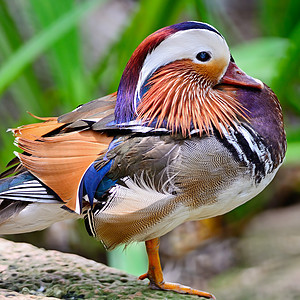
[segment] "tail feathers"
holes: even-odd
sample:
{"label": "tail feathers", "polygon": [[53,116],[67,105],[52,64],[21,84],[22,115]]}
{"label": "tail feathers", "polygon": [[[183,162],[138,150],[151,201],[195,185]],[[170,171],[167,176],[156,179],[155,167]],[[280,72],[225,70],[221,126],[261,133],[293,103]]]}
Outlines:
{"label": "tail feathers", "polygon": [[0,205],[0,225],[4,223],[9,219],[14,216],[19,214],[23,209],[27,207],[27,205],[31,202],[16,201],[6,200],[2,200],[1,204]]}
{"label": "tail feathers", "polygon": [[14,234],[39,230],[43,229],[58,221],[66,219],[78,218],[78,215],[67,212],[61,208],[64,202],[51,190],[30,173],[27,171],[9,178],[0,179],[0,234]]}
{"label": "tail feathers", "polygon": [[0,200],[20,201],[29,202],[59,203],[62,203],[61,199],[49,188],[39,181],[37,178],[27,171],[23,172],[24,173],[7,178],[0,179]]}
{"label": "tail feathers", "polygon": [[[12,131],[14,136],[16,137],[20,137],[25,138],[29,140],[35,140],[43,136],[64,126],[64,124],[58,123],[56,118],[43,118],[47,120],[46,121],[42,123],[35,123],[21,126],[21,127],[11,129],[8,131]],[[41,119],[41,118],[36,117],[36,118]]]}
{"label": "tail feathers", "polygon": [[42,230],[57,222],[68,219],[77,219],[81,217],[80,215],[73,213],[68,212],[61,208],[61,203],[51,203],[25,202],[21,202],[14,204],[11,201],[11,207],[8,203],[7,210],[3,209],[3,217],[1,211],[0,214],[0,233],[3,234],[17,234],[22,233]]}
{"label": "tail feathers", "polygon": [[[9,167],[9,168],[0,174],[0,185],[1,183],[1,179],[5,178],[11,175],[15,175],[23,172],[26,170],[19,162],[19,158],[17,158],[18,160],[18,164],[16,165],[10,166],[12,167],[6,166],[8,167]],[[10,165],[10,162],[9,163]]]}
{"label": "tail feathers", "polygon": [[59,197],[53,192],[48,188],[41,183],[30,173],[27,171],[17,175],[7,178],[0,179],[0,225],[4,223],[9,219],[16,216],[30,204],[34,202],[55,203],[60,203]]}
{"label": "tail feathers", "polygon": [[6,191],[13,187],[21,184],[28,181],[35,179],[35,177],[28,172],[24,172],[20,174],[10,177],[8,177],[0,179],[0,196],[1,194],[1,193]]}

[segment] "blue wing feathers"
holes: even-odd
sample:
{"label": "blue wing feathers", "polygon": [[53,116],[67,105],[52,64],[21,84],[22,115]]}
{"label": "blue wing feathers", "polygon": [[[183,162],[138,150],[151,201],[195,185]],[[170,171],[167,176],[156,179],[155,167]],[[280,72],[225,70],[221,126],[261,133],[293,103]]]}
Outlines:
{"label": "blue wing feathers", "polygon": [[107,151],[106,155],[101,159],[108,162],[99,169],[95,167],[97,161],[93,162],[88,168],[85,173],[81,181],[78,192],[78,195],[80,203],[80,207],[82,207],[82,201],[84,196],[87,195],[91,207],[93,206],[94,198],[98,199],[116,183],[116,180],[113,180],[106,176],[110,169],[113,164],[114,160],[108,160],[107,155],[108,152],[120,144],[120,141],[115,138],[110,144]]}
{"label": "blue wing feathers", "polygon": [[18,175],[12,177],[0,179],[0,193],[4,192],[16,186],[18,186],[24,183],[24,182],[31,181],[36,179],[32,174],[28,172],[25,172]]}
{"label": "blue wing feathers", "polygon": [[102,194],[107,190],[113,185],[115,184],[115,181],[113,181],[106,177],[105,179],[105,176],[108,172],[113,164],[113,160],[111,160],[104,166],[99,170],[97,171],[94,166],[93,162],[88,169],[86,171],[81,182],[81,186],[80,190],[81,194],[81,199],[86,193],[87,195],[91,206],[93,206],[93,201],[95,197],[96,191],[98,196]]}
{"label": "blue wing feathers", "polygon": [[52,190],[42,183],[34,176],[29,172],[27,171],[20,174],[7,178],[0,179],[0,199],[3,200],[19,201],[32,202],[37,202],[56,203],[62,201]]}

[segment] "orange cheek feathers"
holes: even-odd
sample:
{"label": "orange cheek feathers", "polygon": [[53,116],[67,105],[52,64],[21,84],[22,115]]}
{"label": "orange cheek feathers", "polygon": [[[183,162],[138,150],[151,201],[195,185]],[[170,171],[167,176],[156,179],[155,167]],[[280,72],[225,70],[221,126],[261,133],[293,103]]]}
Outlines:
{"label": "orange cheek feathers", "polygon": [[215,59],[211,61],[207,62],[203,64],[199,64],[197,63],[191,62],[193,68],[197,73],[206,78],[209,83],[210,81],[211,86],[212,86],[216,85],[219,81],[221,76],[225,71],[227,65],[227,61],[225,59],[221,58],[219,59]]}

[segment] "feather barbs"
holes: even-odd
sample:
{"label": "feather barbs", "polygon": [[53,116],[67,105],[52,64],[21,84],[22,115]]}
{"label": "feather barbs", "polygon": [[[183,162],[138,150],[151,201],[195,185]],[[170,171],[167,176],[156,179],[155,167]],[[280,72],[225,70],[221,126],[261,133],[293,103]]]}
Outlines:
{"label": "feather barbs", "polygon": [[105,134],[102,134],[89,130],[78,132],[73,132],[50,137],[41,137],[36,140],[32,140],[21,137],[16,138],[17,146],[26,153],[16,153],[21,162],[30,172],[51,189],[66,203],[66,207],[73,211],[78,207],[77,202],[77,190],[83,175],[85,171],[94,160],[100,155],[104,153],[112,139]]}
{"label": "feather barbs", "polygon": [[211,88],[217,83],[216,79],[203,75],[197,70],[198,65],[189,60],[179,60],[162,67],[153,74],[147,84],[149,88],[143,96],[137,108],[137,119],[147,122],[150,124],[156,121],[156,127],[161,127],[164,121],[168,129],[175,133],[181,133],[184,137],[189,136],[192,129],[199,129],[200,135],[204,132],[209,135],[214,127],[222,134],[221,126],[227,128],[242,119],[247,120],[247,116],[245,111],[239,102],[234,98],[233,93],[229,94],[221,90]]}
{"label": "feather barbs", "polygon": [[[41,123],[37,123],[25,125],[16,128],[10,129],[15,137],[22,137],[27,139],[34,140],[42,136],[63,126],[64,124],[57,122],[57,118],[50,118],[45,121],[45,122]],[[40,118],[35,117],[39,120]]]}

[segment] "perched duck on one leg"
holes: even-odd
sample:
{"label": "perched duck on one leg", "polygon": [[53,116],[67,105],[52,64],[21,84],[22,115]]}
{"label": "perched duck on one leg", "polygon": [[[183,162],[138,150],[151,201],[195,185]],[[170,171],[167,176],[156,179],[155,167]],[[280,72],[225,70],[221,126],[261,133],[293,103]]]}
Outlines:
{"label": "perched duck on one leg", "polygon": [[281,109],[275,94],[262,82],[247,75],[237,67],[224,38],[217,30],[208,24],[196,22],[184,22],[160,29],[145,39],[134,52],[123,73],[117,93],[90,102],[59,118],[45,118],[43,123],[27,125],[12,130],[20,150],[1,176],[14,175],[0,180],[0,233],[7,234],[40,230],[59,220],[70,218],[85,218],[87,231],[102,242],[109,251],[119,245],[145,241],[149,260],[149,270],[140,279],[149,278],[151,287],[214,298],[211,294],[175,284],[164,282],[158,254],[159,238],[183,222],[208,218],[223,214],[250,200],[269,184],[282,164],[287,149]]}
{"label": "perched duck on one leg", "polygon": [[148,257],[149,265],[147,273],[140,276],[139,279],[143,280],[148,278],[150,282],[150,286],[155,289],[170,290],[180,293],[184,293],[194,295],[196,295],[210,299],[215,299],[214,295],[203,291],[198,290],[185,286],[175,283],[164,282],[160,261],[158,250],[159,248],[159,238],[156,238],[145,242]]}

